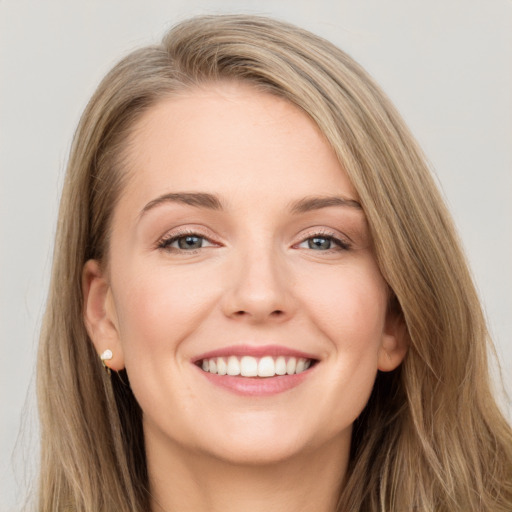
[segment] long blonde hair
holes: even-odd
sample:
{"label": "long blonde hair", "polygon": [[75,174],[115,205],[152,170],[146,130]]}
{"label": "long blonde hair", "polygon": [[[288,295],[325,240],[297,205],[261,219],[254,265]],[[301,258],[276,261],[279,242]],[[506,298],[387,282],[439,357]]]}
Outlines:
{"label": "long blonde hair", "polygon": [[403,315],[410,346],[405,361],[396,372],[378,374],[370,401],[355,423],[348,474],[339,503],[338,511],[378,511],[495,512],[512,510],[512,433],[495,403],[489,382],[487,354],[490,344],[482,312],[455,231],[418,146],[390,102],[362,69],[351,58],[330,43],[292,25],[260,17],[237,15],[198,17],[179,24],[166,35],[161,44],[141,49],[122,60],[103,80],[83,114],[74,139],[61,203],[50,293],[40,343],[37,384],[40,409],[42,452],[38,511],[43,512],[69,511],[149,511],[148,487],[140,408],[134,399],[125,372],[107,377],[83,325],[81,278],[84,263],[91,258],[107,260],[110,219],[125,181],[124,160],[127,141],[136,120],[160,99],[187,88],[226,79],[244,81],[296,104],[314,120],[337,154],[358,193],[369,224],[379,267],[394,294],[391,306]]}

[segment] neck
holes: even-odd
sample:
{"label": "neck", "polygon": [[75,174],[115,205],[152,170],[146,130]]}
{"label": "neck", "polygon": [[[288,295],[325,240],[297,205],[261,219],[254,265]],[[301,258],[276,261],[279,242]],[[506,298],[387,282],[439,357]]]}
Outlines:
{"label": "neck", "polygon": [[238,511],[253,512],[264,510],[268,512],[335,512],[340,489],[348,463],[348,445],[339,441],[328,446],[281,461],[263,464],[235,464],[199,453],[194,453],[179,446],[172,446],[170,450],[152,450],[151,445],[147,446],[148,466],[152,505],[151,512],[193,512],[197,511],[226,512]]}

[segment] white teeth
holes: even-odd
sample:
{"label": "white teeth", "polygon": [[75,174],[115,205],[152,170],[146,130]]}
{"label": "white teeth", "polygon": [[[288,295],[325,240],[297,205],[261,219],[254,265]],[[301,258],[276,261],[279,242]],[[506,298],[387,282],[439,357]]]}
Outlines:
{"label": "white teeth", "polygon": [[245,356],[241,358],[241,362],[240,366],[241,370],[241,375],[245,377],[254,377],[258,375],[258,363],[256,358],[249,356]]}
{"label": "white teeth", "polygon": [[278,375],[284,375],[287,373],[287,369],[286,360],[283,356],[279,356],[276,360],[275,365],[275,373]]}
{"label": "white teeth", "polygon": [[294,357],[292,357],[288,360],[287,365],[287,374],[290,375],[295,374],[296,372],[296,358]]}
{"label": "white teeth", "polygon": [[231,355],[227,360],[223,357],[211,358],[202,360],[201,367],[204,371],[212,374],[249,377],[269,377],[298,374],[303,372],[309,368],[312,363],[312,359],[299,358],[291,357],[287,359],[283,356],[279,356],[275,358],[271,356],[265,356],[261,358],[257,358],[250,356],[244,356],[240,358]]}
{"label": "white teeth", "polygon": [[266,356],[261,358],[258,364],[258,377],[272,377],[276,374],[275,367],[274,359],[270,356]]}
{"label": "white teeth", "polygon": [[238,359],[234,356],[230,356],[228,360],[227,369],[227,375],[235,376],[240,375],[241,371],[240,366]]}
{"label": "white teeth", "polygon": [[217,360],[217,373],[220,375],[226,375],[227,373],[227,365],[224,359],[219,357]]}

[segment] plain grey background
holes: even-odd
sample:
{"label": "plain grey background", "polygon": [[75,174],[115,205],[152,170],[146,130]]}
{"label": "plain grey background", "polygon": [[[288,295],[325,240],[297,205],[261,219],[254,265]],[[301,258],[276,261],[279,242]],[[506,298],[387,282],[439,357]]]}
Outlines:
{"label": "plain grey background", "polygon": [[[335,42],[367,68],[394,101],[430,159],[465,246],[498,350],[506,389],[512,394],[512,4],[510,0],[295,0],[224,1],[206,0],[92,0],[86,1],[52,0],[0,0],[0,441],[0,511],[13,510],[17,495],[24,495],[37,455],[37,430],[33,376],[38,333],[46,295],[59,194],[72,135],[81,112],[101,77],[118,59],[132,49],[158,40],[167,27],[189,16],[202,13],[245,12],[268,15],[296,23]],[[13,457],[13,451],[21,426],[24,432]],[[511,404],[501,397],[509,415]]]}

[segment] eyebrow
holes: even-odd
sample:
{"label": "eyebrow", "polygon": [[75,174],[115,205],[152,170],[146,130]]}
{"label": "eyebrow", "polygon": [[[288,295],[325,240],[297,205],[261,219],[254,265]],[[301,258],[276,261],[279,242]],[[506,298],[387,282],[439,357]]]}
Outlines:
{"label": "eyebrow", "polygon": [[171,203],[179,203],[201,208],[205,208],[213,210],[219,210],[223,209],[222,203],[218,197],[212,194],[204,193],[189,193],[184,192],[180,193],[170,193],[160,196],[146,204],[142,210],[139,217],[141,217],[150,210],[162,204],[170,202]]}
{"label": "eyebrow", "polygon": [[[150,210],[164,203],[179,203],[191,206],[213,210],[222,210],[223,206],[222,201],[215,195],[207,193],[195,192],[182,192],[178,193],[170,193],[162,195],[147,203],[141,211],[139,217],[141,217]],[[330,207],[337,206],[350,207],[362,211],[361,205],[358,201],[337,196],[309,196],[293,202],[290,205],[290,210],[292,214],[299,214]]]}
{"label": "eyebrow", "polygon": [[292,213],[298,214],[334,206],[340,206],[353,208],[362,211],[362,206],[358,201],[337,196],[312,196],[310,197],[306,197],[292,203],[290,207]]}

